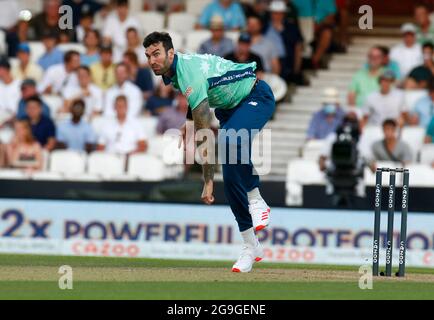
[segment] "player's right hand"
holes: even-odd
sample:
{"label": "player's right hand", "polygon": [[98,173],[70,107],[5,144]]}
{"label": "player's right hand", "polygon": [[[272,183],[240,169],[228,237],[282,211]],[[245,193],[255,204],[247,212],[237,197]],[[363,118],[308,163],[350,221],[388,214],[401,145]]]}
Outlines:
{"label": "player's right hand", "polygon": [[201,198],[204,203],[208,205],[210,205],[215,202],[214,201],[215,199],[213,195],[213,181],[211,180],[204,184],[204,186]]}

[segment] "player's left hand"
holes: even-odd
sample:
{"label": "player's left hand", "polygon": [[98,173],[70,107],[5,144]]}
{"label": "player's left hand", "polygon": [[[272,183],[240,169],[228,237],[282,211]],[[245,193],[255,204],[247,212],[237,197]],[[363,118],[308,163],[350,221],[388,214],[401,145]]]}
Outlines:
{"label": "player's left hand", "polygon": [[204,184],[204,186],[201,199],[206,204],[210,205],[215,202],[214,201],[215,199],[213,195],[213,181],[211,180]]}

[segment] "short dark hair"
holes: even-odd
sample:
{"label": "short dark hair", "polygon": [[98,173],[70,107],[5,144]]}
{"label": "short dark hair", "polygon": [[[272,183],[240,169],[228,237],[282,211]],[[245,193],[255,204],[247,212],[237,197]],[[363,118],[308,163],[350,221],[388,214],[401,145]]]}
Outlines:
{"label": "short dark hair", "polygon": [[418,8],[422,8],[426,9],[429,13],[430,11],[430,9],[428,5],[424,3],[420,2],[416,4],[415,3],[414,10]]}
{"label": "short dark hair", "polygon": [[424,42],[422,47],[423,49],[427,48],[431,48],[429,49],[434,50],[434,46],[432,42],[428,41],[426,42]]}
{"label": "short dark hair", "polygon": [[129,27],[126,32],[127,33],[134,32],[138,34],[138,30],[134,27]]}
{"label": "short dark hair", "polygon": [[30,97],[25,100],[26,105],[30,102],[35,102],[40,106],[42,106],[42,101],[40,97],[36,95]]}
{"label": "short dark hair", "polygon": [[147,48],[152,45],[153,45],[157,44],[161,42],[166,52],[174,48],[173,44],[172,39],[168,33],[164,32],[153,32],[151,33],[145,37],[143,44],[144,47]]}
{"label": "short dark hair", "polygon": [[128,6],[129,4],[129,0],[116,0],[116,6]]}
{"label": "short dark hair", "polygon": [[73,56],[76,55],[80,56],[80,53],[78,51],[72,50],[70,50],[66,52],[64,56],[64,63],[69,63],[72,59]]}
{"label": "short dark hair", "polygon": [[395,129],[397,126],[398,125],[396,120],[394,119],[385,119],[383,122],[382,126],[384,127],[387,126],[393,126]]}
{"label": "short dark hair", "polygon": [[87,72],[89,74],[91,74],[91,71],[89,67],[85,65],[81,65],[78,69],[79,70],[83,70]]}
{"label": "short dark hair", "polygon": [[97,38],[99,40],[101,39],[101,35],[99,31],[95,29],[91,29],[87,31],[86,31],[85,35],[85,39],[89,34],[93,33]]}
{"label": "short dark hair", "polygon": [[430,93],[434,93],[434,77],[431,77],[428,83],[428,90]]}
{"label": "short dark hair", "polygon": [[126,57],[132,62],[136,65],[140,64],[139,63],[138,57],[136,53],[137,52],[135,52],[131,50],[127,50],[123,55],[125,57]]}
{"label": "short dark hair", "polygon": [[117,102],[122,100],[123,101],[127,104],[128,104],[128,100],[126,95],[120,95],[115,98],[115,103],[117,103]]}
{"label": "short dark hair", "polygon": [[82,99],[76,99],[74,100],[73,101],[71,106],[73,106],[71,107],[78,105],[82,107],[84,110],[86,106],[84,100]]}
{"label": "short dark hair", "polygon": [[382,51],[382,52],[384,56],[388,56],[390,51],[390,49],[386,46],[378,45],[374,47],[378,49],[381,51]]}

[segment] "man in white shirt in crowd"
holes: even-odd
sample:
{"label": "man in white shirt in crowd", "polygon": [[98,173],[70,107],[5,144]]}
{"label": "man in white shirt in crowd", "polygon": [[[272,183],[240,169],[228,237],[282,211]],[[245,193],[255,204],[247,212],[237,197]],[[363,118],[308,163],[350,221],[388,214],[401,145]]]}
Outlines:
{"label": "man in white shirt in crowd", "polygon": [[115,63],[121,62],[123,54],[127,48],[127,44],[126,33],[128,28],[132,27],[141,32],[141,26],[139,22],[136,18],[129,14],[128,0],[116,0],[116,8],[115,12],[111,13],[107,18],[104,25],[103,32],[104,43],[111,43],[113,47],[113,59]]}
{"label": "man in white shirt in crowd", "polygon": [[403,36],[403,42],[393,47],[390,53],[390,58],[398,63],[401,73],[402,77],[405,78],[412,69],[417,66],[423,64],[423,57],[421,44],[417,43],[416,34],[416,28],[413,24],[409,23],[404,23],[401,28],[401,32]]}
{"label": "man in white shirt in crowd", "polygon": [[21,89],[20,91],[21,81],[19,80],[15,80],[11,73],[11,66],[6,57],[5,58],[0,59],[0,128],[7,124],[11,122],[15,116],[18,109],[18,105],[21,97]]}
{"label": "man in white shirt in crowd", "polygon": [[121,63],[116,66],[115,72],[116,84],[108,90],[107,90],[105,98],[105,104],[103,113],[104,117],[114,117],[116,113],[115,112],[115,101],[117,96],[122,95],[127,96],[128,104],[128,117],[137,118],[141,114],[143,106],[143,98],[142,93],[138,86],[132,83],[129,79],[129,70],[127,64]]}
{"label": "man in white shirt in crowd", "polygon": [[124,53],[127,51],[133,51],[136,53],[139,60],[139,65],[142,66],[146,66],[148,65],[146,56],[143,53],[143,46],[141,40],[139,36],[138,30],[133,27],[129,28],[128,28],[126,35],[127,41],[127,47]]}
{"label": "man in white shirt in crowd", "polygon": [[363,126],[367,124],[379,126],[383,124],[384,120],[389,119],[394,119],[399,124],[403,124],[404,102],[404,95],[402,91],[393,87],[395,79],[395,74],[390,70],[386,70],[379,78],[380,89],[368,95],[363,108],[363,118],[362,122]]}
{"label": "man in white shirt in crowd", "polygon": [[12,74],[15,79],[21,80],[28,79],[32,79],[38,82],[42,79],[43,73],[43,69],[39,65],[35,63],[30,60],[30,55],[31,53],[29,44],[25,43],[21,43],[18,47],[17,52],[18,64],[12,67]]}
{"label": "man in white shirt in crowd", "polygon": [[64,90],[68,87],[78,87],[78,80],[76,72],[80,65],[80,54],[76,51],[72,50],[65,53],[64,58],[64,63],[60,64],[54,65],[48,68],[41,82],[38,86],[38,92],[42,94],[46,94],[63,95]]}
{"label": "man in white shirt in crowd", "polygon": [[143,127],[138,120],[127,117],[128,111],[128,100],[126,96],[121,95],[116,97],[115,102],[116,117],[112,119],[107,119],[101,130],[97,149],[100,151],[104,151],[117,154],[130,155],[136,153],[146,152],[147,148],[147,138]]}
{"label": "man in white shirt in crowd", "polygon": [[90,121],[93,117],[102,113],[103,105],[103,91],[98,87],[92,83],[91,72],[88,66],[80,66],[77,71],[78,81],[79,85],[66,88],[63,95],[64,99],[64,103],[63,112],[69,113],[71,110],[71,106],[74,101],[78,99],[83,99],[85,104],[85,112],[84,116],[86,120]]}

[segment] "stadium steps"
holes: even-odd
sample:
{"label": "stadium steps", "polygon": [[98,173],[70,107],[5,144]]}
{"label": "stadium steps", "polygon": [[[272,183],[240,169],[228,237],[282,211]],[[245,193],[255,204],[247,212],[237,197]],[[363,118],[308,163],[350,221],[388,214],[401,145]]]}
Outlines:
{"label": "stadium steps", "polygon": [[[319,70],[310,77],[311,86],[307,87],[297,87],[289,102],[284,102],[279,104],[273,120],[266,125],[266,128],[272,129],[271,154],[272,163],[270,176],[275,177],[279,177],[283,180],[286,179],[286,174],[288,161],[301,155],[300,152],[305,142],[306,132],[309,122],[314,112],[321,108],[322,93],[325,87],[335,86],[339,91],[339,98],[342,104],[346,105],[347,89],[353,75],[365,62],[368,49],[372,46],[379,44],[385,45],[391,47],[400,41],[394,37],[384,37],[376,36],[372,37],[356,36],[352,39],[351,43],[346,54],[334,54],[331,58],[328,69],[324,70]],[[261,142],[259,146],[264,146]]]}

